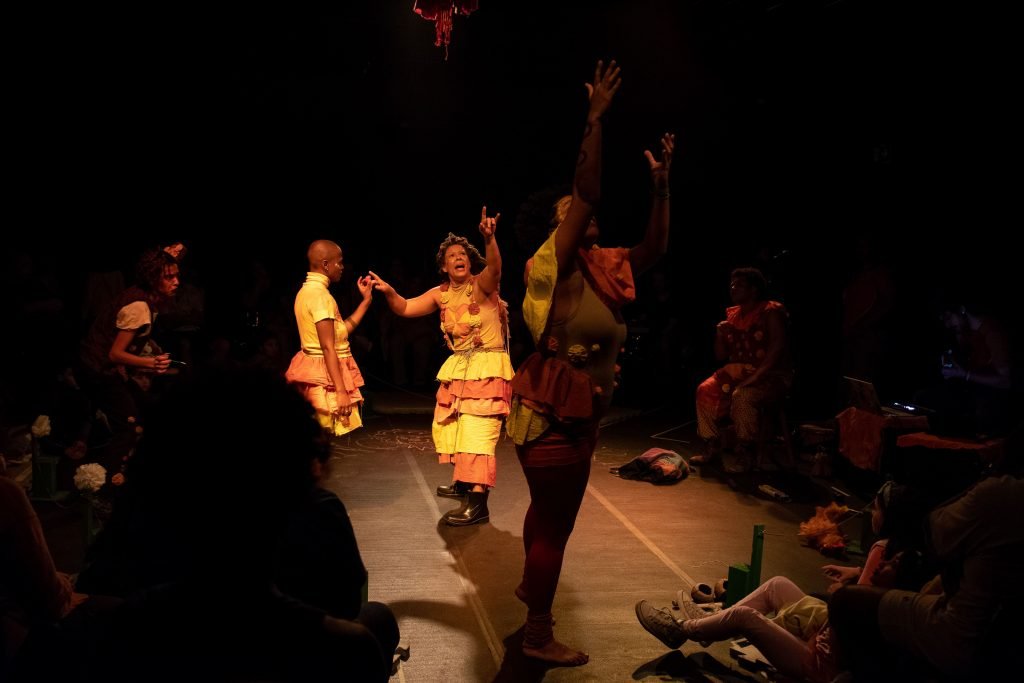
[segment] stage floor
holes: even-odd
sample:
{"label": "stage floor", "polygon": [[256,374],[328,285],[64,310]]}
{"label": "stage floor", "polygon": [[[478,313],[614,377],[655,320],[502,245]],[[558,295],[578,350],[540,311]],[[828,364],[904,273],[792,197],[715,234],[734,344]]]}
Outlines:
{"label": "stage floor", "polygon": [[368,414],[365,430],[335,442],[328,486],[342,498],[348,509],[369,574],[369,599],[385,602],[395,611],[412,654],[395,681],[505,681],[760,680],[729,657],[727,642],[706,649],[688,641],[678,653],[669,651],[638,624],[633,607],[640,598],[668,607],[676,591],[698,582],[712,583],[728,574],[728,565],[749,562],[754,524],[767,526],[761,580],[776,575],[788,576],[807,592],[825,591],[827,584],[819,568],[830,560],[800,543],[797,525],[814,514],[814,503],[828,503],[829,489],[804,480],[794,502],[782,503],[735,490],[714,474],[694,475],[669,487],[620,479],[608,471],[652,447],[668,448],[687,456],[696,451],[692,424],[668,408],[644,413],[617,410],[601,433],[588,488],[568,550],[554,607],[556,639],[590,653],[590,663],[582,667],[546,669],[521,655],[520,644],[526,609],[512,594],[522,575],[522,522],[530,497],[511,442],[504,440],[498,446],[498,485],[489,495],[490,522],[460,529],[439,523],[440,516],[459,502],[435,496],[435,486],[450,481],[452,466],[438,464],[430,438],[428,414]]}

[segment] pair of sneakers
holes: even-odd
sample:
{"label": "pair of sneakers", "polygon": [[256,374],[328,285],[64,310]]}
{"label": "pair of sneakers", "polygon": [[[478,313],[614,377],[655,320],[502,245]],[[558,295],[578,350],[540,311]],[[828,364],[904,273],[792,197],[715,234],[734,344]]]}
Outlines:
{"label": "pair of sneakers", "polygon": [[638,620],[643,627],[668,647],[672,649],[678,649],[687,639],[687,635],[683,627],[683,622],[695,619],[702,619],[712,614],[693,602],[684,592],[680,590],[676,602],[678,609],[681,614],[678,620],[669,610],[656,607],[644,599],[636,603],[635,610]]}

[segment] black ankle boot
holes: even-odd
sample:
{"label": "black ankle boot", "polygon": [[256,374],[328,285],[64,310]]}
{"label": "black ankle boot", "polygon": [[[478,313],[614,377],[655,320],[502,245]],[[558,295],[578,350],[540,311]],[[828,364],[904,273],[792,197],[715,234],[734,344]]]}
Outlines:
{"label": "black ankle boot", "polygon": [[457,510],[445,514],[442,519],[448,524],[454,526],[464,526],[489,521],[489,511],[487,505],[489,491],[477,492],[469,491],[462,507]]}
{"label": "black ankle boot", "polygon": [[436,490],[437,496],[451,498],[463,498],[470,489],[471,487],[466,483],[459,481],[455,481],[448,485],[439,485]]}

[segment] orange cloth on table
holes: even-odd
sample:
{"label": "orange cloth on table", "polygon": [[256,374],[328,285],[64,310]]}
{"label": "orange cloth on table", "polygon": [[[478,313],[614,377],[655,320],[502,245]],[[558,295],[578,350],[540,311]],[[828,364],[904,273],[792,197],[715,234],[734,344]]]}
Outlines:
{"label": "orange cloth on table", "polygon": [[886,425],[886,417],[854,407],[848,407],[837,416],[840,430],[840,441],[839,450],[852,464],[862,469],[878,471],[881,453],[883,429]]}
{"label": "orange cloth on table", "polygon": [[897,446],[901,448],[917,447],[951,450],[967,450],[976,451],[978,456],[988,462],[996,461],[1004,455],[1005,439],[989,439],[981,441],[961,438],[948,437],[922,432],[914,432],[901,435],[897,438]]}

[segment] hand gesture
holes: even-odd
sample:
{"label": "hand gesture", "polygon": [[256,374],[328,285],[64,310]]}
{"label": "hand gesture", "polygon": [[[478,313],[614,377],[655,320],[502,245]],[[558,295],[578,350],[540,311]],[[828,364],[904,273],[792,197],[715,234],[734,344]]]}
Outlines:
{"label": "hand gesture", "polygon": [[386,296],[390,294],[394,293],[394,289],[378,275],[372,271],[369,271],[369,276],[372,288],[382,293]]}
{"label": "hand gesture", "polygon": [[613,59],[605,70],[603,61],[599,60],[596,65],[593,83],[585,83],[590,103],[588,121],[599,119],[607,110],[615,93],[621,85],[620,69]]}
{"label": "hand gesture", "polygon": [[662,136],[661,141],[662,152],[660,162],[649,150],[645,150],[644,154],[649,163],[652,181],[654,188],[659,191],[667,191],[669,188],[669,172],[674,149],[674,134],[667,133]]}
{"label": "hand gesture", "polygon": [[373,281],[370,276],[363,276],[365,277],[358,278],[356,282],[358,289],[364,300],[370,299],[372,297],[373,285]]}
{"label": "hand gesture", "polygon": [[833,581],[842,584],[851,583],[857,581],[862,571],[856,567],[847,567],[829,564],[822,567],[822,570],[825,576]]}
{"label": "hand gesture", "polygon": [[165,353],[159,355],[153,356],[154,362],[153,367],[156,373],[161,374],[165,373],[169,367],[170,363],[170,353]]}
{"label": "hand gesture", "polygon": [[490,242],[495,232],[498,220],[500,219],[500,212],[496,214],[493,218],[488,218],[486,206],[482,206],[481,217],[479,227],[479,231],[484,237],[486,242]]}

